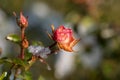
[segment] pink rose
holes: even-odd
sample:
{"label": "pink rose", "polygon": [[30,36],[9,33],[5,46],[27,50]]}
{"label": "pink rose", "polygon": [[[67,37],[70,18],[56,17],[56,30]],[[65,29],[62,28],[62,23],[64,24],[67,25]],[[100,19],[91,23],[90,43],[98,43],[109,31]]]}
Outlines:
{"label": "pink rose", "polygon": [[63,26],[59,26],[54,32],[53,34],[53,38],[56,42],[61,43],[66,43],[64,44],[71,42],[69,41],[73,40],[73,38],[72,33],[73,33],[71,29],[68,29]]}
{"label": "pink rose", "polygon": [[66,28],[62,25],[60,26],[55,30],[54,29],[52,26],[53,33],[53,37],[52,35],[53,40],[57,42],[59,48],[60,48],[66,51],[72,52],[73,51],[72,47],[77,43],[80,41],[78,40],[73,37],[73,33],[71,29],[67,28]]}

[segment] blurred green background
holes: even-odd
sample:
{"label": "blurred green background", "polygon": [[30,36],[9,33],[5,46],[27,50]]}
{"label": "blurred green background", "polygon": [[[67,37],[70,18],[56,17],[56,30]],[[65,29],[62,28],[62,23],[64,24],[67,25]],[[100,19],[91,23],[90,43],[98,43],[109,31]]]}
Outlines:
{"label": "blurred green background", "polygon": [[[26,34],[30,42],[35,41],[40,41],[46,46],[48,46],[53,43],[48,37],[46,33],[46,31],[47,31],[51,32],[50,27],[51,24],[54,24],[56,28],[60,25],[64,25],[73,29],[75,37],[77,38],[81,38],[81,40],[75,47],[76,53],[70,53],[62,51],[58,52],[60,54],[54,55],[52,55],[47,58],[47,62],[48,62],[52,69],[51,71],[47,70],[46,65],[43,64],[38,61],[31,67],[30,71],[32,75],[32,80],[120,80],[120,0],[0,0],[0,47],[2,50],[3,56],[15,56],[19,54],[19,47],[5,40],[5,36],[10,33],[15,33],[19,34],[19,29],[15,23],[15,19],[12,13],[14,10],[19,16],[19,12],[22,11],[25,16],[28,16],[29,26],[27,30],[26,29]],[[2,72],[2,65],[0,71]]]}

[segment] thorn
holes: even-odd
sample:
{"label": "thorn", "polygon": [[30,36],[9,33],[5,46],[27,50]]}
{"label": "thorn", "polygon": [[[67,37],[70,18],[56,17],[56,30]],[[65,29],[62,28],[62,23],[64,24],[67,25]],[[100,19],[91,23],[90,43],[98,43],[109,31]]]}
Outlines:
{"label": "thorn", "polygon": [[46,32],[49,38],[53,40],[53,39],[50,33],[47,32],[49,31]]}

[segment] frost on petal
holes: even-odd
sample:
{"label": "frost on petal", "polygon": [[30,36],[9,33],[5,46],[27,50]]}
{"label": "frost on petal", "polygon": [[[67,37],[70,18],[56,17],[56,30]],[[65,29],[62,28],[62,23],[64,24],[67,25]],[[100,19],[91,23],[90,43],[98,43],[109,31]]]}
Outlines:
{"label": "frost on petal", "polygon": [[34,55],[39,57],[40,56],[42,58],[47,58],[47,55],[50,54],[51,50],[48,48],[46,48],[42,46],[30,46],[28,49],[28,51]]}

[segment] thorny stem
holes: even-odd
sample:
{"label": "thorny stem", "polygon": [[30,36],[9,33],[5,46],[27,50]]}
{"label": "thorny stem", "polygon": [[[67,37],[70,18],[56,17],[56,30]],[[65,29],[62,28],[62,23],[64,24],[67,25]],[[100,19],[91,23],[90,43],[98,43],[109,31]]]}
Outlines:
{"label": "thorny stem", "polygon": [[25,33],[25,28],[21,28],[21,41],[22,39],[21,44],[21,49],[20,58],[23,59],[24,59],[25,55],[24,57],[24,48],[22,44],[24,43]]}

